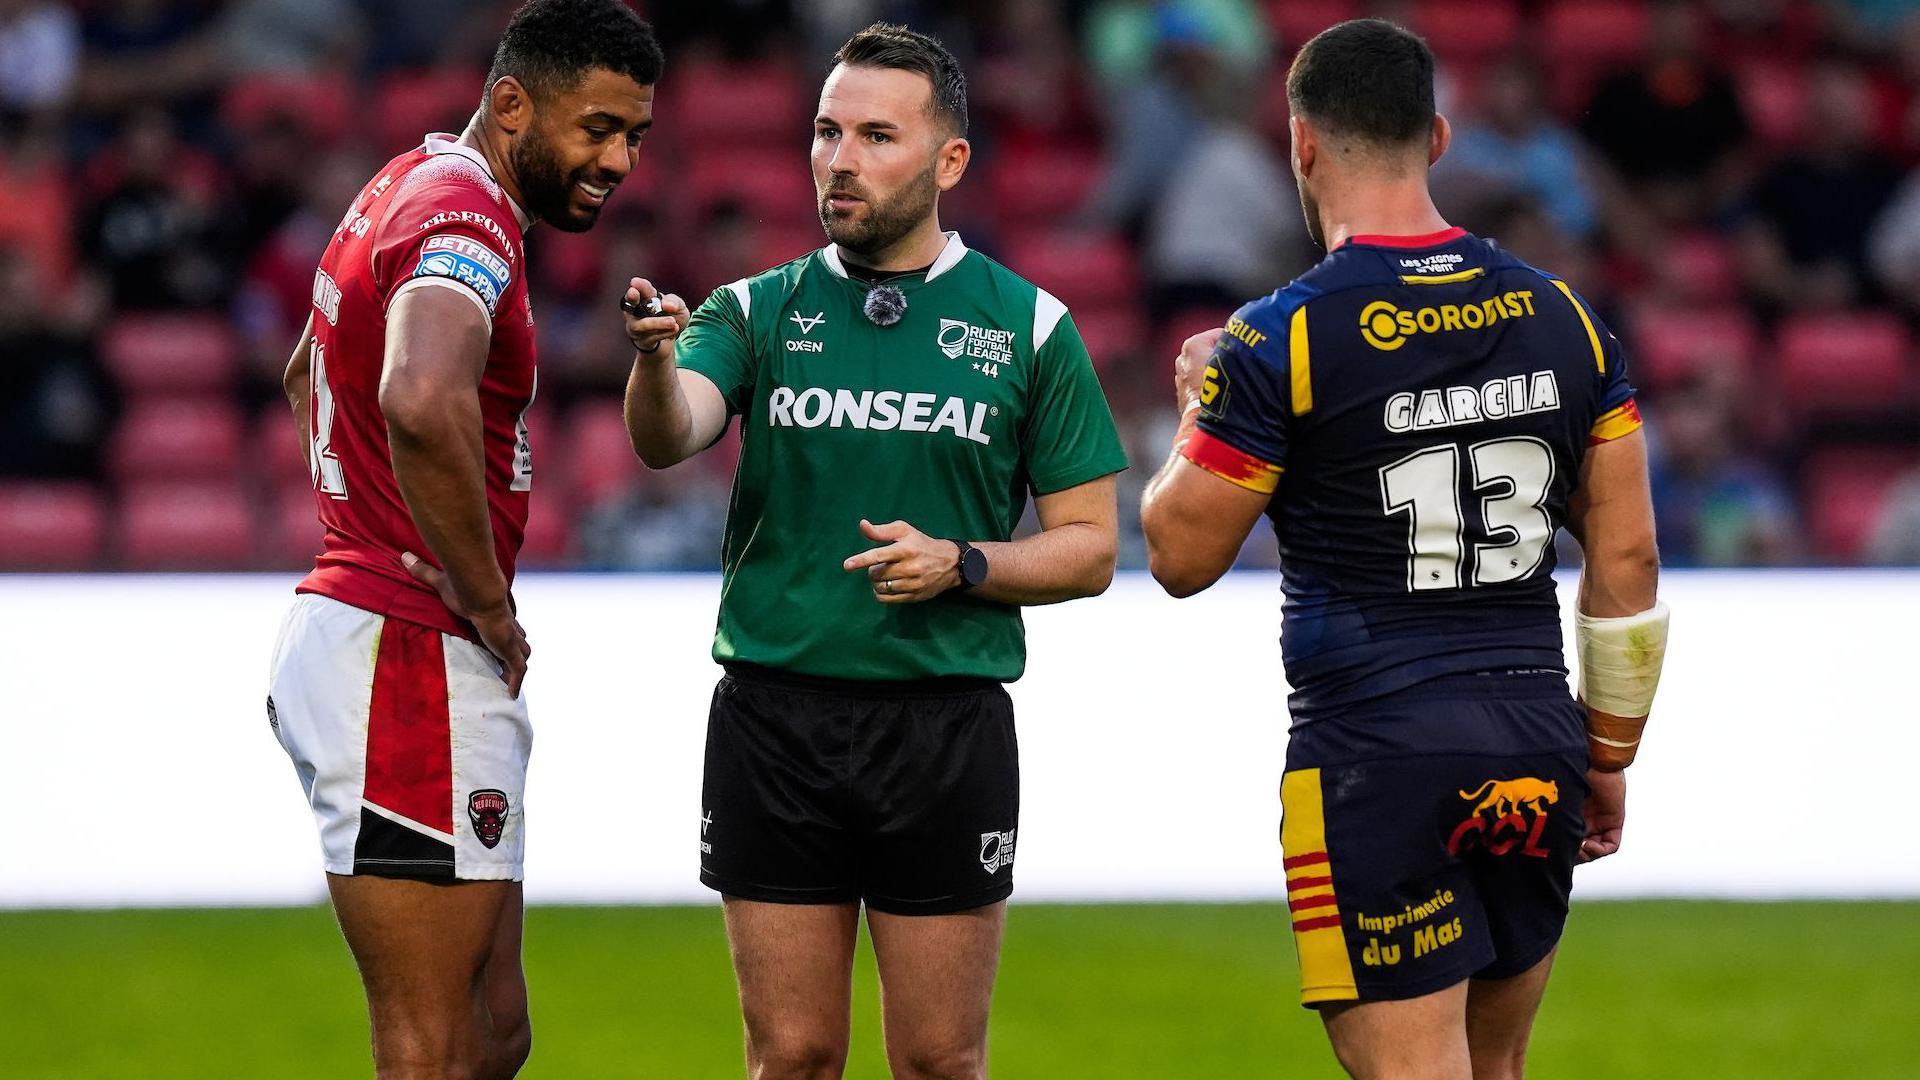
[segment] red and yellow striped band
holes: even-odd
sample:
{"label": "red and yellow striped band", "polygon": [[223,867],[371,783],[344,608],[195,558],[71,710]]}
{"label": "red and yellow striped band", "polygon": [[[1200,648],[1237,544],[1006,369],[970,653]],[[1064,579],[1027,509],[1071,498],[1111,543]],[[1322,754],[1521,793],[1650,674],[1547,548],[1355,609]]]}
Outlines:
{"label": "red and yellow striped band", "polygon": [[1197,432],[1182,445],[1181,454],[1195,465],[1231,483],[1256,493],[1270,495],[1276,490],[1283,468],[1250,455],[1202,430]]}
{"label": "red and yellow striped band", "polygon": [[1283,776],[1281,794],[1283,809],[1282,838],[1289,910],[1301,972],[1302,1004],[1356,999],[1357,992],[1335,888],[1331,861],[1327,849],[1320,769],[1291,770]]}
{"label": "red and yellow striped band", "polygon": [[1602,415],[1591,428],[1588,445],[1595,445],[1615,440],[1642,428],[1642,419],[1635,400],[1629,399],[1625,404]]}

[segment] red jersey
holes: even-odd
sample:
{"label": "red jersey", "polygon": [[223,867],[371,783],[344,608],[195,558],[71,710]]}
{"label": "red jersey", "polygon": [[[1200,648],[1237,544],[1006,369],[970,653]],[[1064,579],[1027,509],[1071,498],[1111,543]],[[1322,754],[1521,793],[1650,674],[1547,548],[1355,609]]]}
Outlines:
{"label": "red jersey", "polygon": [[534,329],[525,276],[522,234],[529,221],[495,181],[482,154],[447,135],[429,135],[422,146],[391,161],[358,195],[331,239],[314,279],[309,407],[311,472],[325,542],[314,569],[298,587],[360,608],[472,638],[475,632],[403,568],[400,554],[409,551],[437,563],[411,519],[393,472],[386,422],[378,400],[389,308],[399,293],[418,287],[451,288],[469,297],[490,319],[491,342],[479,394],[482,415],[485,486],[498,563],[510,583],[526,524],[532,475],[531,452],[523,417],[536,389]]}

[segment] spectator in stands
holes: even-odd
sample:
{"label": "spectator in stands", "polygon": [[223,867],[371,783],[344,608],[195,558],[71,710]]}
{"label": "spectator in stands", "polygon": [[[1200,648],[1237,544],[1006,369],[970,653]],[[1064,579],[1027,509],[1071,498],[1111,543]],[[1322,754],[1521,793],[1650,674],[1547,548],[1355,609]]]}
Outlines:
{"label": "spectator in stands", "polygon": [[224,302],[230,283],[229,273],[215,258],[220,179],[217,168],[182,145],[169,114],[152,108],[136,111],[127,118],[115,143],[91,164],[84,180],[90,199],[80,231],[82,256],[106,274],[115,308],[126,310],[212,307]]}
{"label": "spectator in stands", "polygon": [[1909,175],[1871,228],[1867,241],[1872,265],[1877,283],[1886,294],[1904,304],[1911,310],[1920,308],[1920,168]]}
{"label": "spectator in stands", "polygon": [[1035,0],[1009,0],[1003,6],[1003,16],[985,29],[981,54],[972,67],[976,74],[969,84],[970,107],[992,134],[995,159],[1031,151],[1069,148],[1092,150],[1099,149],[1099,117],[1095,101],[1077,60],[1073,38],[1060,4]]}
{"label": "spectator in stands", "polygon": [[1268,61],[1271,43],[1267,25],[1256,6],[1246,0],[1103,0],[1093,6],[1084,23],[1089,64],[1100,82],[1110,87],[1129,86],[1151,77],[1161,66],[1161,54],[1174,35],[1218,56],[1220,62],[1248,76]]}
{"label": "spectator in stands", "polygon": [[1515,54],[1496,63],[1485,77],[1481,112],[1464,116],[1456,122],[1453,145],[1437,171],[1443,175],[1459,172],[1529,195],[1546,209],[1561,233],[1581,240],[1593,235],[1597,224],[1594,194],[1586,174],[1583,149],[1576,135],[1553,118],[1546,108],[1547,95],[1538,66],[1530,57]]}
{"label": "spectator in stands", "polygon": [[1756,295],[1782,307],[1849,307],[1874,293],[1867,257],[1870,229],[1899,186],[1901,171],[1874,142],[1874,114],[1865,72],[1850,60],[1825,61],[1810,74],[1806,133],[1797,150],[1768,168],[1756,186],[1741,246],[1749,286]]}
{"label": "spectator in stands", "polygon": [[1220,62],[1203,25],[1189,15],[1169,7],[1156,17],[1152,68],[1137,76],[1102,71],[1109,153],[1106,173],[1083,213],[1093,224],[1138,236],[1148,208],[1158,198],[1174,171],[1168,164],[1185,160],[1204,125],[1200,101]]}
{"label": "spectator in stands", "polygon": [[218,133],[214,93],[222,78],[215,41],[206,31],[213,13],[210,6],[157,0],[109,0],[87,8],[81,25],[85,54],[75,101],[87,119],[74,130],[76,148],[84,156],[112,137],[121,118],[134,109],[157,107],[168,109],[190,140],[205,144],[216,140]]}
{"label": "spectator in stands", "polygon": [[1733,378],[1710,372],[1663,394],[1649,411],[1652,489],[1664,563],[1675,566],[1778,565],[1793,562],[1800,552],[1793,502],[1774,469],[1751,451],[1751,435],[1740,423],[1739,389]]}
{"label": "spectator in stands", "polygon": [[636,487],[586,512],[579,525],[578,546],[584,568],[609,570],[719,570],[730,486],[729,478],[702,461],[690,461],[669,469],[648,473]]}
{"label": "spectator in stands", "polygon": [[1670,222],[1695,220],[1733,195],[1741,178],[1741,151],[1747,142],[1748,124],[1732,79],[1703,48],[1703,16],[1690,2],[1663,0],[1653,12],[1648,59],[1636,68],[1614,74],[1602,82],[1583,117],[1581,131],[1629,187],[1630,195],[1647,202],[1656,217]]}
{"label": "spectator in stands", "polygon": [[1865,561],[1880,565],[1920,566],[1920,467],[1905,476],[1891,491],[1869,536],[1865,552]]}
{"label": "spectator in stands", "polygon": [[26,117],[17,128],[0,135],[0,244],[17,245],[33,259],[43,280],[65,284],[74,261],[74,197],[72,177],[64,158],[60,127],[52,114],[43,113]]}
{"label": "spectator in stands", "polygon": [[67,5],[43,0],[0,0],[0,110],[16,113],[58,108],[66,103],[76,77],[79,60],[80,41],[78,20]]}
{"label": "spectator in stands", "polygon": [[1148,211],[1145,258],[1154,318],[1193,308],[1232,310],[1279,287],[1312,264],[1306,231],[1289,169],[1254,126],[1255,95],[1227,71],[1216,71],[1202,101],[1206,120],[1165,189]]}
{"label": "spectator in stands", "polygon": [[88,329],[102,317],[97,289],[76,288],[66,311],[56,309],[34,259],[18,248],[0,245],[0,477],[101,479],[102,448],[118,410],[117,390],[99,362]]}
{"label": "spectator in stands", "polygon": [[222,64],[227,72],[242,77],[261,73],[282,77],[352,66],[357,62],[365,40],[365,29],[353,0],[237,0],[227,6],[216,29]]}

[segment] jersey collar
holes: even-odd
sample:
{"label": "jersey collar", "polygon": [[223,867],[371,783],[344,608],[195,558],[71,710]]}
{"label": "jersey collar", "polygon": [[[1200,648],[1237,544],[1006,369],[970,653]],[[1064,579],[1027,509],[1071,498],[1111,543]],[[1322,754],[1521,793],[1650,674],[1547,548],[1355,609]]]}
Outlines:
{"label": "jersey collar", "polygon": [[[426,137],[421,149],[430,156],[451,153],[465,158],[477,164],[497,186],[498,182],[485,156],[476,149],[460,141],[457,137],[447,133],[430,133]],[[502,196],[508,204],[522,233],[529,229],[533,223],[531,217],[502,189]]]}
{"label": "jersey collar", "polygon": [[[946,231],[947,242],[941,253],[928,269],[924,280],[930,282],[951,269],[961,261],[967,253],[968,249],[956,231]],[[850,278],[836,244],[831,243],[821,249],[824,262],[831,273],[842,278]]]}
{"label": "jersey collar", "polygon": [[1466,235],[1465,228],[1454,227],[1436,232],[1417,236],[1361,235],[1351,236],[1339,246],[1344,247],[1349,244],[1406,249],[1431,247],[1449,243]]}

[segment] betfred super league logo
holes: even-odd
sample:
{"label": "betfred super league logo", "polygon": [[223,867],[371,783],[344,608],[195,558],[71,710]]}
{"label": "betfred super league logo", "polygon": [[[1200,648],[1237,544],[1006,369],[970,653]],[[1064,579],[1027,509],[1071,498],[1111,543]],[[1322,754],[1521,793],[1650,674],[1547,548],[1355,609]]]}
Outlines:
{"label": "betfred super league logo", "polygon": [[480,789],[472,792],[469,797],[468,814],[475,834],[484,847],[492,850],[501,840],[510,801],[505,793],[496,789]]}
{"label": "betfred super league logo", "polygon": [[1453,830],[1448,845],[1449,853],[1456,855],[1472,846],[1480,846],[1493,855],[1504,855],[1518,848],[1521,855],[1544,858],[1550,854],[1542,844],[1548,820],[1548,806],[1559,802],[1558,783],[1531,777],[1506,780],[1489,780],[1472,792],[1459,791],[1460,798],[1475,803],[1468,817]]}

